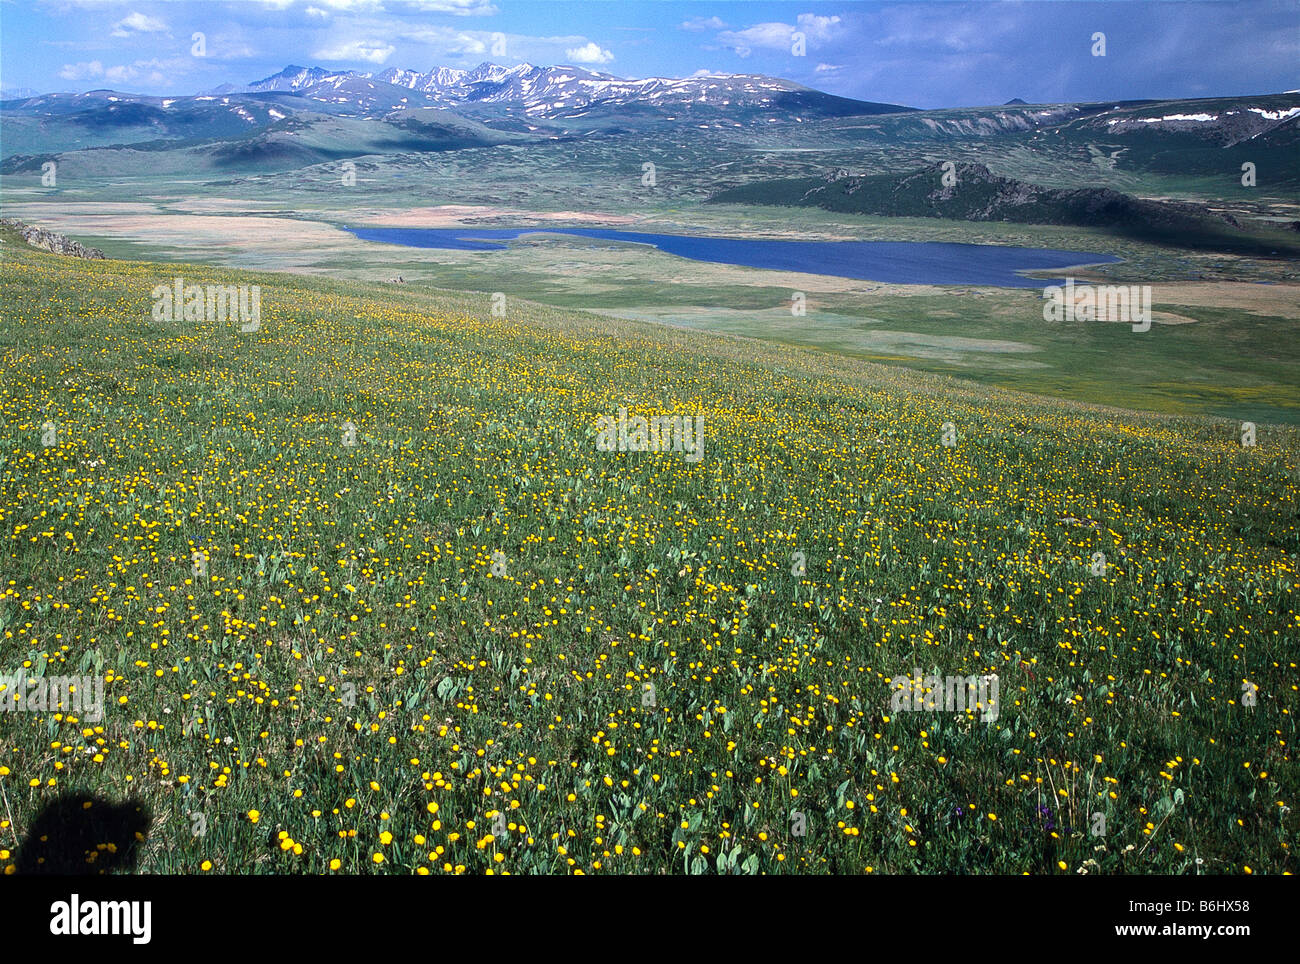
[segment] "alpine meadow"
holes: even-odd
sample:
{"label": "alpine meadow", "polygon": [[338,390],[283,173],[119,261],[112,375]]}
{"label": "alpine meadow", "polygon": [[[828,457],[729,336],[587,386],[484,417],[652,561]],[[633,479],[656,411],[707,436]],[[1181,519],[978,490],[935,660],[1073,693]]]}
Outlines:
{"label": "alpine meadow", "polygon": [[79,5],[0,3],[5,71],[0,130],[0,875],[794,875],[1273,876],[1296,870],[1300,529],[1300,115],[1295,4],[1086,3],[697,3],[89,1]]}

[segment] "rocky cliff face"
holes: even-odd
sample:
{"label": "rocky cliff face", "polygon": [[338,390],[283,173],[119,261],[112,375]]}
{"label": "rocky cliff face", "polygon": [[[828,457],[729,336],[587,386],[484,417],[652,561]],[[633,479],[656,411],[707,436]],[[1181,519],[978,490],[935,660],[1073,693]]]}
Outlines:
{"label": "rocky cliff face", "polygon": [[6,218],[0,220],[0,224],[14,228],[29,245],[56,254],[87,259],[104,259],[105,255],[98,249],[85,246],[78,242],[61,235],[27,224],[16,219]]}

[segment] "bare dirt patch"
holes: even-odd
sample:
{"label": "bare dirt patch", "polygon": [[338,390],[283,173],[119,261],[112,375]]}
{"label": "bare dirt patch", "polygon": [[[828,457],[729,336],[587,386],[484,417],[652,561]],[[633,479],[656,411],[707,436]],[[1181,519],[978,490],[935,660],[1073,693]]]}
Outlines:
{"label": "bare dirt patch", "polygon": [[480,226],[487,222],[524,226],[536,224],[625,224],[636,223],[639,219],[632,216],[583,211],[540,212],[502,206],[474,205],[442,205],[398,211],[376,209],[351,215],[351,222],[375,226],[418,228],[434,228]]}

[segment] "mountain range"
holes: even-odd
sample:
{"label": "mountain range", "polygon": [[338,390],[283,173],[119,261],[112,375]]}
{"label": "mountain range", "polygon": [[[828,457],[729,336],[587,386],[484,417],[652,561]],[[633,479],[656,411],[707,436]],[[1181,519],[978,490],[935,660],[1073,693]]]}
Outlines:
{"label": "mountain range", "polygon": [[[157,96],[102,90],[7,99],[0,106],[0,174],[39,175],[46,161],[57,160],[60,177],[253,176],[285,174],[352,158],[373,176],[401,178],[428,165],[465,164],[476,170],[503,157],[606,172],[643,157],[673,160],[675,189],[691,197],[819,206],[847,212],[1081,224],[1097,222],[1096,208],[1079,213],[1079,199],[1042,193],[1051,189],[1108,188],[1137,197],[1236,197],[1248,203],[1253,191],[1243,171],[1258,172],[1259,193],[1283,199],[1300,189],[1300,96],[1296,92],[1182,100],[1142,100],[1030,105],[1016,99],[999,106],[931,110],[839,97],[788,80],[755,74],[700,74],[682,78],[626,79],[582,67],[482,64],[469,70],[438,66],[423,72],[393,67],[374,73],[294,66],[241,86],[227,85],[195,95]],[[913,179],[901,194],[896,180],[945,159],[979,163],[1021,184],[996,183],[974,168],[968,178],[999,205],[985,214],[915,193],[930,176]],[[1149,209],[1100,197],[1106,216],[1152,216],[1175,236],[1192,212]],[[819,177],[843,167],[856,169],[856,179],[821,187]],[[1006,199],[1034,187],[1030,204],[1006,205]],[[477,150],[487,153],[440,162],[435,155]],[[1274,221],[1294,221],[1293,206],[1267,214]]]}
{"label": "mountain range", "polygon": [[[375,74],[291,65],[268,77],[240,86],[227,84],[198,94],[161,97],[103,89],[77,93],[52,93],[3,101],[0,157],[7,165],[16,157],[134,145],[138,149],[158,150],[210,141],[292,134],[317,125],[323,143],[262,151],[244,144],[233,151],[236,156],[274,161],[273,167],[365,153],[441,150],[638,129],[806,120],[916,112],[913,108],[842,98],[785,80],[757,75],[716,75],[628,80],[578,67],[503,66],[486,62],[470,70],[438,67],[423,73],[394,67]],[[452,136],[435,142],[429,139],[430,110],[435,124],[457,128]],[[350,119],[371,121],[367,134],[362,132]]]}
{"label": "mountain range", "polygon": [[822,115],[856,115],[908,111],[914,108],[836,97],[787,80],[760,75],[713,74],[679,78],[651,78],[630,80],[575,66],[536,66],[526,63],[508,67],[486,62],[468,70],[438,66],[425,73],[393,67],[375,74],[351,71],[330,72],[318,67],[288,66],[278,73],[249,84],[244,92],[292,91],[327,101],[338,91],[381,90],[380,84],[424,94],[437,106],[454,106],[478,103],[519,105],[527,114],[543,117],[574,117],[589,109],[623,107],[633,104],[659,106],[707,105],[712,107],[765,106],[776,109],[801,108]]}

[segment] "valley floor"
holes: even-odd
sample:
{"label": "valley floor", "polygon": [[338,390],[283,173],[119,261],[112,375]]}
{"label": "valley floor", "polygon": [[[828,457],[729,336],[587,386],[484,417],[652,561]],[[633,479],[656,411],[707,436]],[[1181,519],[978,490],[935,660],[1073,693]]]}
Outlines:
{"label": "valley floor", "polygon": [[[682,210],[657,202],[639,210],[540,210],[503,204],[336,208],[318,198],[290,213],[271,191],[265,201],[238,200],[210,192],[107,202],[97,198],[109,185],[54,199],[21,190],[7,194],[4,212],[101,247],[111,256],[258,268],[386,283],[401,277],[408,287],[482,291],[625,318],[811,347],[859,359],[950,375],[992,386],[1134,409],[1296,424],[1300,419],[1300,337],[1300,269],[1294,261],[1173,252],[1083,229],[911,219],[846,218],[819,211],[691,205]],[[501,252],[413,249],[356,240],[343,226],[477,226],[589,224],[657,231],[691,231],[741,237],[932,240],[1056,247],[1118,254],[1124,261],[1072,271],[1077,281],[1150,285],[1154,307],[1152,331],[1138,335],[1123,324],[1048,324],[1037,292],[969,286],[895,285],[689,261],[653,250],[559,235],[520,239]],[[796,291],[806,298],[807,316],[795,317],[789,309]]]}

